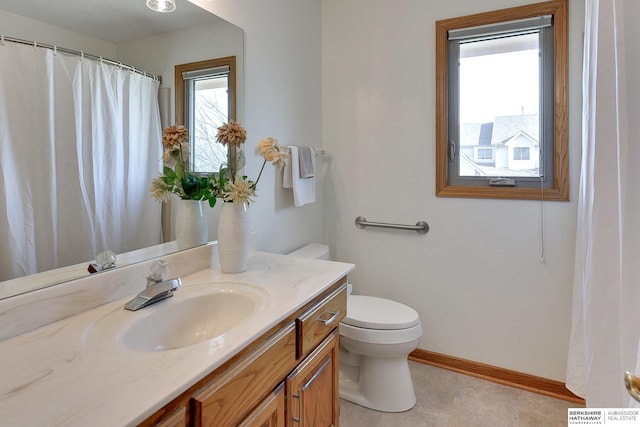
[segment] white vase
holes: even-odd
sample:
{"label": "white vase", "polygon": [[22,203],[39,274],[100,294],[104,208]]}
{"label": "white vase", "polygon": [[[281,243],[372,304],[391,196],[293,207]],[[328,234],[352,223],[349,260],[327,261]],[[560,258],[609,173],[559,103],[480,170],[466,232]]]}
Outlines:
{"label": "white vase", "polygon": [[240,203],[224,202],[221,212],[218,227],[218,247],[221,271],[224,273],[239,273],[245,271],[247,266],[249,255],[249,241],[250,235],[249,214],[246,203]]}
{"label": "white vase", "polygon": [[204,244],[208,242],[208,229],[205,214],[205,201],[191,200],[185,200],[179,199],[175,226],[176,234],[176,238],[178,249],[185,249]]}

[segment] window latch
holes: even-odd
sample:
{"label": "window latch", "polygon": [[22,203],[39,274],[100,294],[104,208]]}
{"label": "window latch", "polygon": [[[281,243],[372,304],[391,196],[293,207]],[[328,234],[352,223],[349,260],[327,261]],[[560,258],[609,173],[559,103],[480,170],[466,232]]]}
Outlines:
{"label": "window latch", "polygon": [[455,161],[456,149],[456,145],[455,141],[450,141],[449,144],[449,161],[451,162]]}
{"label": "window latch", "polygon": [[490,178],[489,181],[489,185],[492,186],[515,186],[515,180],[511,178],[501,177],[497,177],[499,178]]}

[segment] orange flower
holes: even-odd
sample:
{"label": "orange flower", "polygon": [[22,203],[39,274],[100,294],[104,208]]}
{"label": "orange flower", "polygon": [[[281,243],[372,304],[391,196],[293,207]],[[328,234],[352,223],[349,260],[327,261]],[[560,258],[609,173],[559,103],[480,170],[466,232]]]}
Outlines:
{"label": "orange flower", "polygon": [[167,149],[172,149],[169,151],[173,151],[179,148],[181,143],[187,141],[189,137],[187,129],[181,125],[176,126],[169,126],[164,129],[163,132],[162,142],[166,150]]}
{"label": "orange flower", "polygon": [[246,130],[238,122],[231,120],[228,124],[224,124],[218,128],[218,132],[216,137],[217,141],[223,144],[223,145],[228,144],[232,145],[239,146],[244,143],[247,137]]}

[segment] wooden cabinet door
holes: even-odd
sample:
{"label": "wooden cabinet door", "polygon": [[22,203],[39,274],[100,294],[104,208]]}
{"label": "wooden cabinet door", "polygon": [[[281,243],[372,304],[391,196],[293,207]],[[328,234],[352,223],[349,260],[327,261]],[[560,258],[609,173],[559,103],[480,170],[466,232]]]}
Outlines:
{"label": "wooden cabinet door", "polygon": [[286,381],[288,414],[287,419],[287,427],[323,427],[338,426],[339,411],[338,394],[338,356],[339,352],[337,328],[288,376]]}
{"label": "wooden cabinet door", "polygon": [[296,340],[295,331],[295,325],[292,323],[285,327],[258,348],[248,353],[232,366],[225,371],[223,375],[204,387],[192,397],[193,423],[195,427],[230,427],[235,426],[263,402],[264,398],[282,382],[284,377],[296,366],[295,353]]}
{"label": "wooden cabinet door", "polygon": [[285,404],[284,383],[281,383],[277,388],[264,399],[262,403],[257,406],[247,418],[240,423],[237,427],[285,427]]}

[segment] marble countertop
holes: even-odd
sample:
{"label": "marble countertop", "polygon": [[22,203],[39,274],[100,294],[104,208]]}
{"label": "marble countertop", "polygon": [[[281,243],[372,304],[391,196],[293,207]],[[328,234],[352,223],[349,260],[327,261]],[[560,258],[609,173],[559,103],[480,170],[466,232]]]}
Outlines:
{"label": "marble countertop", "polygon": [[[220,366],[247,345],[318,295],[354,268],[353,264],[314,260],[289,256],[257,252],[252,256],[246,272],[238,274],[225,274],[215,267],[182,277],[183,287],[198,285],[214,282],[234,282],[258,286],[268,294],[268,303],[260,312],[230,330],[222,337],[178,349],[154,352],[137,352],[115,345],[94,346],[88,343],[88,332],[96,321],[125,304],[132,296],[123,298],[4,341],[0,342],[0,360],[3,368],[0,374],[0,417],[3,425],[37,426],[41,425],[90,426],[115,426],[134,425],[141,422],[214,369]],[[144,315],[145,308],[136,312],[130,312],[132,316]],[[179,289],[171,300],[180,299]]]}

